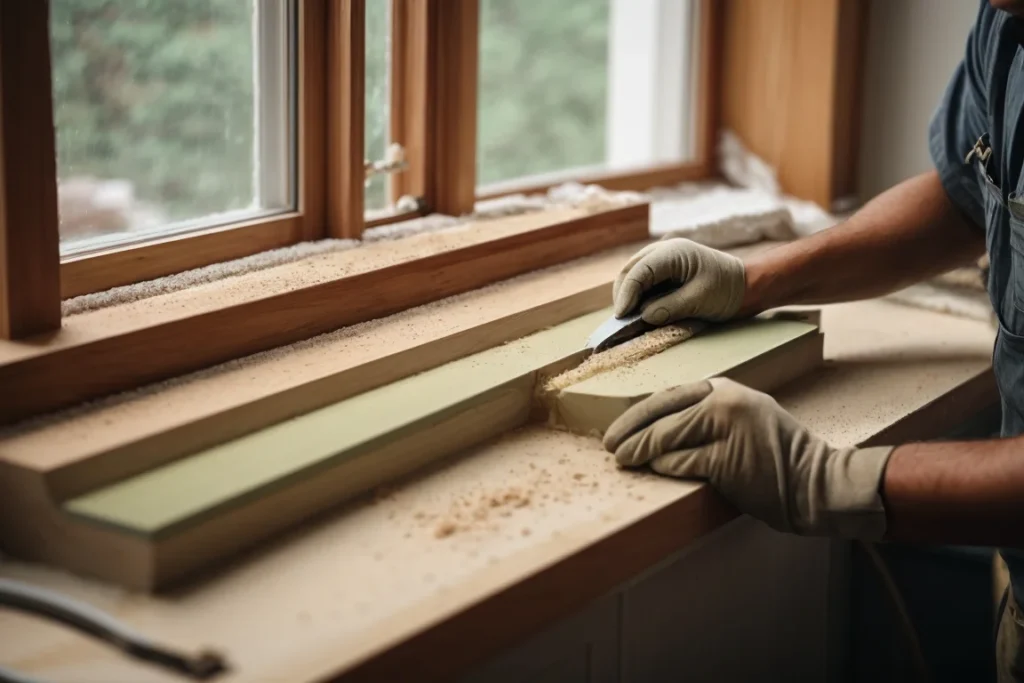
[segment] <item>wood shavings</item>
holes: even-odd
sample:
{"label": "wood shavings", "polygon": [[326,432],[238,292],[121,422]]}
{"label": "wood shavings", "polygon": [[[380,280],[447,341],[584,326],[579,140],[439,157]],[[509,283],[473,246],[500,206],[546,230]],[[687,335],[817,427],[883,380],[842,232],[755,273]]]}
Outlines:
{"label": "wood shavings", "polygon": [[596,375],[632,365],[689,339],[704,329],[706,324],[699,321],[688,321],[662,327],[634,339],[591,356],[575,368],[566,371],[542,383],[541,394],[542,400]]}

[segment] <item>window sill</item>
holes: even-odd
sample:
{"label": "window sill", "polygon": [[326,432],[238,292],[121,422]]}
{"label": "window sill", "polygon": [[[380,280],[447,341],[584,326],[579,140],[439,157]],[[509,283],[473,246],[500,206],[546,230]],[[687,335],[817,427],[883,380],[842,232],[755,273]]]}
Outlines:
{"label": "window sill", "polygon": [[[426,681],[450,678],[620,585],[725,524],[734,514],[705,487],[616,470],[596,441],[531,427],[475,449],[467,456],[374,498],[349,505],[186,590],[159,597],[125,597],[95,584],[15,563],[4,564],[0,574],[55,588],[88,600],[143,629],[149,637],[184,647],[212,646],[225,653],[239,682],[279,677],[291,680],[391,680],[410,661],[433,665],[419,676]],[[824,308],[829,365],[776,393],[780,402],[807,426],[837,446],[932,437],[997,400],[989,363],[992,331],[986,324],[876,301]],[[8,614],[0,614],[0,631],[14,635],[0,643],[0,660],[39,677],[60,673],[55,662],[111,680],[129,677],[129,665],[101,650],[83,649],[79,637]],[[529,505],[494,507],[480,527],[461,528],[438,539],[438,529],[453,509],[514,491],[531,493]]]}
{"label": "window sill", "polygon": [[0,399],[0,422],[11,422],[186,373],[478,288],[487,284],[645,238],[648,233],[648,206],[638,205],[613,209],[563,209],[461,226],[332,253],[164,295],[69,317],[60,331],[15,342],[0,342],[0,384],[6,388]]}

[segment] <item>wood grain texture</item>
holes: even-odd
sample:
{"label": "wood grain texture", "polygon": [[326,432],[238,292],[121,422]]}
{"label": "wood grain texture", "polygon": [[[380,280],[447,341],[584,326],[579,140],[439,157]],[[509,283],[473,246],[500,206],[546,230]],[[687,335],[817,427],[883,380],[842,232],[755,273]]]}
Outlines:
{"label": "wood grain texture", "polygon": [[410,169],[393,177],[393,199],[406,195],[422,198],[429,210],[450,215],[471,214],[476,200],[476,137],[479,19],[478,0],[418,0],[395,3],[393,16],[392,101],[391,138],[405,147]]}
{"label": "wood grain texture", "polygon": [[59,223],[56,180],[57,176],[49,46],[49,0],[34,2],[0,2],[0,338],[17,339],[59,328],[61,323],[59,253]]}
{"label": "wood grain texture", "polygon": [[61,298],[68,298],[144,281],[258,253],[325,236],[326,215],[326,65],[327,61],[326,38],[328,0],[301,0],[298,4],[298,103],[297,112],[298,210],[283,215],[246,221],[87,255],[63,258],[60,267]]}
{"label": "wood grain texture", "polygon": [[433,133],[435,144],[435,196],[427,202],[433,210],[450,215],[461,215],[473,212],[476,196],[476,151],[477,139],[479,28],[479,0],[434,0],[436,9],[435,28],[436,71],[432,79],[434,104]]}
{"label": "wood grain texture", "polygon": [[513,276],[646,238],[648,234],[648,205],[641,205],[591,214],[582,218],[494,239],[386,267],[196,315],[169,320],[162,323],[46,348],[46,339],[34,339],[31,345],[12,350],[8,361],[0,363],[0,382],[7,390],[0,397],[0,423],[12,421],[198,369],[457,294]]}
{"label": "wood grain texture", "polygon": [[699,39],[698,74],[694,113],[696,117],[694,129],[696,157],[695,162],[703,171],[706,177],[718,176],[717,148],[721,124],[721,100],[723,43],[722,36],[724,23],[723,0],[699,0]]}
{"label": "wood grain texture", "polygon": [[155,561],[146,573],[124,569],[100,576],[105,580],[150,589],[175,582],[316,513],[385,484],[437,460],[521,426],[529,420],[540,375],[586,355],[579,342],[610,312],[602,310],[363,394],[198,453],[174,463],[68,501],[64,508],[82,520],[116,529],[127,536],[146,537]]}
{"label": "wood grain texture", "polygon": [[365,0],[334,0],[328,4],[327,19],[328,23],[327,142],[327,195],[328,237],[359,239],[362,235],[364,218],[365,148]]}
{"label": "wood grain texture", "polygon": [[749,149],[776,168],[781,186],[787,193],[816,202],[828,210],[833,201],[851,192],[855,176],[856,112],[860,107],[860,72],[866,28],[866,3],[856,0],[781,0],[772,4],[753,0],[724,0],[723,78],[721,107],[723,125],[737,133]]}
{"label": "wood grain texture", "polygon": [[432,135],[432,123],[434,116],[434,100],[429,94],[434,69],[433,46],[435,42],[433,27],[437,0],[423,0],[417,1],[397,0],[392,3],[390,100],[391,108],[389,139],[402,144],[405,150],[408,169],[392,176],[390,187],[392,205],[403,196],[422,198],[426,203],[434,199],[434,139]]}
{"label": "wood grain texture", "polygon": [[327,235],[327,169],[328,35],[328,6],[332,0],[299,0],[299,96],[298,119],[299,211],[302,216],[302,238],[306,240],[321,239]]}
{"label": "wood grain texture", "polygon": [[62,298],[68,298],[165,276],[290,245],[302,240],[305,234],[306,221],[303,215],[291,214],[285,216],[246,222],[201,232],[182,235],[144,244],[115,249],[99,254],[64,259],[60,266]]}

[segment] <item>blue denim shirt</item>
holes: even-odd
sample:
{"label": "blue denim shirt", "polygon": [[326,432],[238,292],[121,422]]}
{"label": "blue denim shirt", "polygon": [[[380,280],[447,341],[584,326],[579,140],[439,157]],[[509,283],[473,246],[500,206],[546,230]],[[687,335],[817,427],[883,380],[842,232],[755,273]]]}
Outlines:
{"label": "blue denim shirt", "polygon": [[[953,76],[930,126],[930,153],[950,199],[984,232],[991,265],[987,290],[1000,324],[993,352],[993,365],[1002,403],[1002,436],[1007,437],[1024,433],[1024,21],[991,7],[987,0],[982,0],[974,27],[968,39],[965,56]],[[1024,551],[1004,551],[1018,603],[1024,598]]]}

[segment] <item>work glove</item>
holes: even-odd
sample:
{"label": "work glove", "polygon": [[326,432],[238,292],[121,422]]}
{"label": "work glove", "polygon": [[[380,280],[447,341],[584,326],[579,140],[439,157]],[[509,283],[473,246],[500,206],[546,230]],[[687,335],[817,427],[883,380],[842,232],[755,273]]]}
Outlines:
{"label": "work glove", "polygon": [[655,472],[681,478],[706,480],[742,512],[754,516],[779,531],[813,535],[880,540],[886,531],[886,519],[880,487],[892,447],[865,448],[834,448],[811,433],[769,396],[722,377],[661,391],[631,407],[610,426],[604,437],[604,447],[613,452],[619,465],[629,467],[650,466]]}
{"label": "work glove", "polygon": [[722,321],[734,317],[742,304],[745,287],[745,270],[741,259],[683,238],[675,238],[649,245],[635,254],[620,271],[613,285],[614,314],[621,317],[633,312],[648,291],[661,283],[668,282],[682,284],[679,289],[646,303],[641,311],[644,322],[658,326],[684,319],[693,318],[711,321]]}

